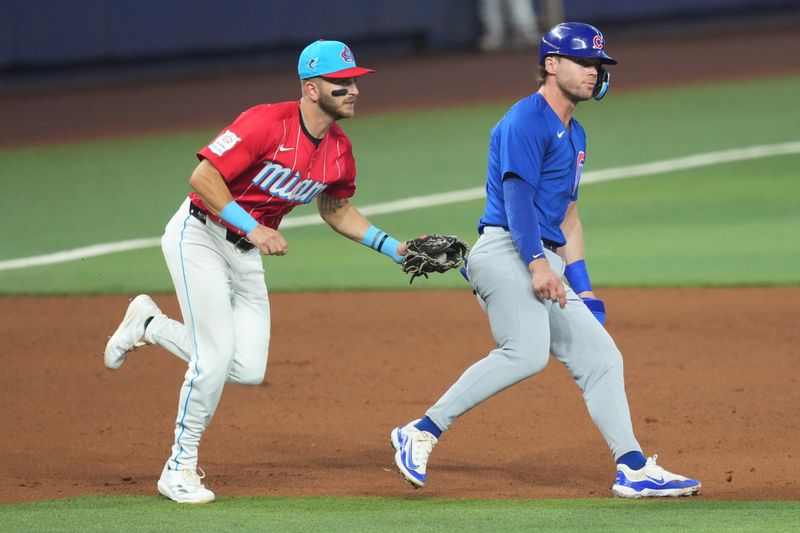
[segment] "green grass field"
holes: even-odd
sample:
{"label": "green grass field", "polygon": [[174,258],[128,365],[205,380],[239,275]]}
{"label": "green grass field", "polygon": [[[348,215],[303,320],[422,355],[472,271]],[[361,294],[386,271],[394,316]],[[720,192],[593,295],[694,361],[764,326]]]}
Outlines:
{"label": "green grass field", "polygon": [[[786,155],[582,186],[580,204],[587,240],[588,263],[596,286],[797,285],[800,281],[800,183],[796,173],[800,155]],[[0,506],[0,531],[107,531],[121,528],[133,531],[171,530],[374,531],[405,529],[481,531],[596,530],[796,531],[800,525],[800,505],[796,502],[707,502],[701,497],[690,500],[646,502],[599,500],[496,501],[358,498],[223,498],[209,507],[185,508],[155,497],[93,497]],[[5,201],[0,220],[6,239],[0,240],[0,261],[123,240],[156,237],[188,191],[187,178],[196,163],[193,153],[217,132],[207,131],[0,150]],[[800,140],[800,107],[788,105],[800,91],[800,76],[611,95],[601,105],[586,103],[576,113],[590,135],[586,172],[725,149]],[[344,124],[353,141],[359,166],[359,190],[355,203],[361,206],[403,198],[483,186],[488,132],[509,105],[500,105],[362,117]],[[467,288],[456,272],[417,282],[412,287],[388,259],[333,234],[327,227],[319,225],[283,230],[291,248],[288,257],[265,259],[270,290]],[[51,265],[0,271],[0,294],[38,294],[172,292],[172,287],[158,247]],[[432,231],[456,233],[473,241],[483,202],[473,201],[370,217],[374,223],[400,238]],[[304,207],[296,215],[313,214],[313,207]]]}
{"label": "green grass field", "polygon": [[704,532],[796,531],[800,520],[800,505],[796,502],[718,502],[701,500],[629,501],[606,499],[562,500],[456,500],[360,498],[222,498],[210,505],[195,507],[180,506],[166,500],[153,497],[83,497],[70,499],[0,507],[0,521],[8,531],[102,531],[119,530],[122,523],[125,531],[323,531],[327,532],[453,531],[508,532],[521,531],[669,531],[682,530]]}
{"label": "green grass field", "polygon": [[[787,155],[582,186],[580,203],[593,279],[597,286],[775,285],[800,283],[800,236],[799,181],[795,177],[800,155]],[[213,131],[193,132],[0,151],[8,207],[0,213],[2,227],[16,238],[0,240],[0,261],[131,239],[159,237],[164,225],[188,191],[187,178],[195,164],[194,151],[214,135]],[[726,149],[800,140],[800,109],[783,104],[800,90],[800,76],[763,81],[617,94],[600,104],[588,103],[580,107],[577,115],[589,132],[589,153],[585,172]],[[359,167],[357,206],[411,197],[483,186],[488,132],[508,106],[502,105],[361,117],[344,124],[354,144]],[[335,235],[325,225],[284,229],[291,248],[287,257],[265,259],[270,290],[409,288],[388,260]],[[172,288],[158,247],[52,265],[0,271],[0,294],[171,292]],[[431,231],[458,233],[473,242],[483,202],[475,201],[373,216],[372,222],[402,239]],[[465,286],[456,273],[417,283],[414,288],[456,288]],[[314,213],[313,205],[297,209],[296,216]],[[765,90],[772,96],[749,106]],[[326,257],[324,269],[313,258]]]}

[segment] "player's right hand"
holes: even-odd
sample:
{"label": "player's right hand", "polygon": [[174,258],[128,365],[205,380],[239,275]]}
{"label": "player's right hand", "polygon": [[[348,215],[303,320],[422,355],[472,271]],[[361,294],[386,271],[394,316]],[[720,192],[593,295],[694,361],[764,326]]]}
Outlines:
{"label": "player's right hand", "polygon": [[278,231],[259,224],[247,235],[248,240],[260,250],[263,255],[285,255],[288,251],[288,244]]}
{"label": "player's right hand", "polygon": [[549,264],[545,258],[533,260],[529,265],[529,270],[531,273],[531,281],[534,294],[541,300],[548,300],[552,302],[558,302],[561,309],[564,309],[566,305],[566,295],[563,283],[561,279],[549,266]]}

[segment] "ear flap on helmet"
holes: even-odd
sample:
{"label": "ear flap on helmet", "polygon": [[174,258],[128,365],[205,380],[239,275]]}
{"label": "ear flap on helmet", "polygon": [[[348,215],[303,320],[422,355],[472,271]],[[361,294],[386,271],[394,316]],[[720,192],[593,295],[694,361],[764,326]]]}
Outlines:
{"label": "ear flap on helmet", "polygon": [[605,69],[603,65],[598,65],[598,74],[596,83],[592,95],[595,100],[601,100],[605,95],[608,89],[610,82],[610,73]]}

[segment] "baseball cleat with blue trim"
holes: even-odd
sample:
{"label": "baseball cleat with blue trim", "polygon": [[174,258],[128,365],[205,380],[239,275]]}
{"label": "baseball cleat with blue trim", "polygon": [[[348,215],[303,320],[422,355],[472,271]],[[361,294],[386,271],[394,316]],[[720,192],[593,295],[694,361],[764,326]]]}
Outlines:
{"label": "baseball cleat with blue trim", "polygon": [[426,482],[426,465],[430,454],[438,439],[429,432],[419,430],[413,425],[420,421],[416,420],[406,425],[395,428],[391,433],[391,442],[396,451],[395,458],[395,463],[400,472],[409,483],[415,488],[422,488]]}
{"label": "baseball cleat with blue trim", "polygon": [[627,498],[658,497],[668,497],[689,496],[697,494],[702,486],[700,482],[668,471],[656,464],[657,454],[647,460],[646,465],[638,470],[633,470],[622,464],[617,464],[617,478],[611,489],[615,496]]}
{"label": "baseball cleat with blue trim", "polygon": [[178,503],[198,504],[212,502],[215,498],[214,493],[205,487],[201,482],[205,475],[201,468],[199,474],[194,470],[171,470],[167,464],[164,468],[160,477],[157,483],[157,487],[160,494]]}
{"label": "baseball cleat with blue trim", "polygon": [[139,347],[145,346],[147,343],[144,338],[145,329],[144,325],[146,320],[150,317],[158,316],[163,314],[153,300],[147,295],[142,294],[131,300],[125,315],[117,329],[109,339],[104,351],[104,363],[106,367],[113,370],[119,368],[124,362],[129,353]]}

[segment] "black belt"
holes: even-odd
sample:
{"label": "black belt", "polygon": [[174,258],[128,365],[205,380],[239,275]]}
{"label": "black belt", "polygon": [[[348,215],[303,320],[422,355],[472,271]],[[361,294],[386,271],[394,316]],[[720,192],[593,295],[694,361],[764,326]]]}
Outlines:
{"label": "black belt", "polygon": [[548,239],[543,238],[542,241],[544,247],[555,253],[557,252],[557,250],[561,245],[555,242]]}
{"label": "black belt", "polygon": [[[237,248],[242,251],[249,251],[256,247],[242,235],[238,234],[225,226],[226,232],[226,240],[232,243]],[[191,215],[202,223],[206,225],[207,217],[207,213],[204,212],[197,206],[194,203],[190,202],[189,211]]]}

